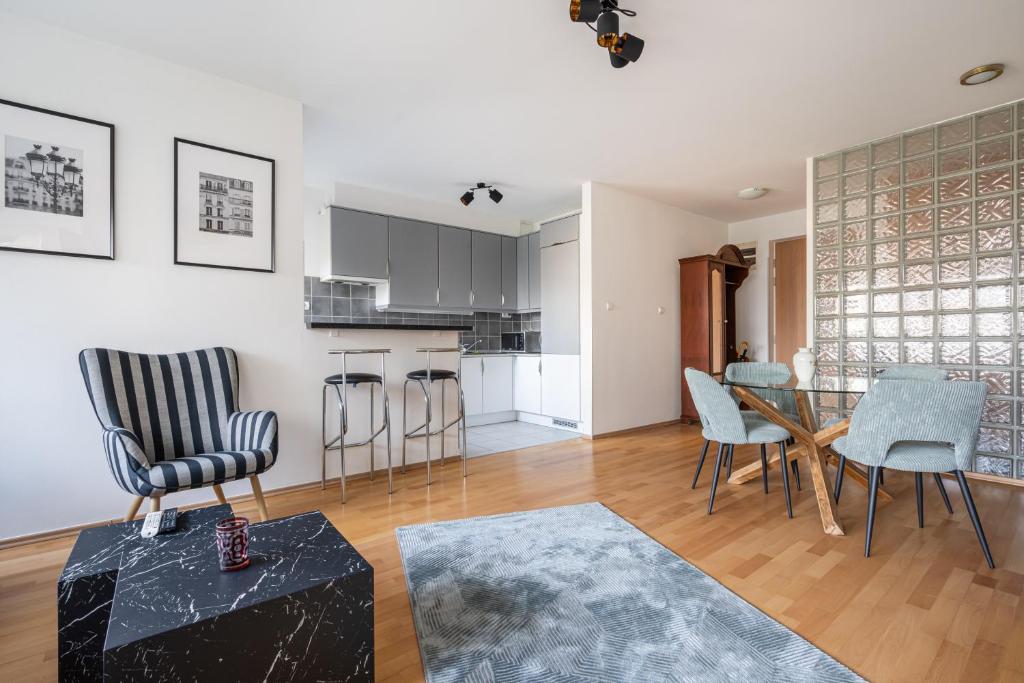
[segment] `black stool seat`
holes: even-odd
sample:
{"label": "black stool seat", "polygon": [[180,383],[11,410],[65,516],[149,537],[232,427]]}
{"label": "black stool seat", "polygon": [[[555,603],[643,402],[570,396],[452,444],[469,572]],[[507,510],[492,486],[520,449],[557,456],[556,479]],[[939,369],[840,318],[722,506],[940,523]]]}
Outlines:
{"label": "black stool seat", "polygon": [[[361,383],[382,383],[381,375],[370,373],[352,372],[344,376],[345,381],[351,385],[357,385]],[[339,373],[326,378],[324,383],[335,385],[343,383],[343,375]]]}
{"label": "black stool seat", "polygon": [[[433,381],[456,378],[457,376],[456,372],[451,370],[437,369],[430,369],[431,381]],[[427,380],[427,369],[418,370],[407,373],[407,378],[411,380]]]}

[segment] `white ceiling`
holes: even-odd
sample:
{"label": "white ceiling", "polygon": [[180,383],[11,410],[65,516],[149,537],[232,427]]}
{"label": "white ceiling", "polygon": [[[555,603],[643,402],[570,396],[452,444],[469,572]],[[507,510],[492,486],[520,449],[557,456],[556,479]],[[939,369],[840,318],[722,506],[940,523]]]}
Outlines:
{"label": "white ceiling", "polygon": [[[154,4],[131,0],[0,0],[0,8],[298,99],[307,105],[307,172],[312,183],[332,179],[453,203],[468,184],[481,180],[499,182],[507,199],[496,208],[483,196],[473,206],[533,221],[578,206],[579,184],[590,178],[729,222],[799,208],[804,205],[804,158],[1024,96],[1024,3],[1019,0],[696,1],[620,0],[640,16],[622,20],[622,28],[647,40],[642,60],[621,70],[612,69],[588,27],[567,20],[568,0],[483,1],[479,0],[303,0],[178,0]],[[993,83],[967,89],[956,82],[961,71],[991,60],[1007,62],[1007,74]],[[770,195],[753,203],[735,199],[735,191],[752,184],[772,188]]]}

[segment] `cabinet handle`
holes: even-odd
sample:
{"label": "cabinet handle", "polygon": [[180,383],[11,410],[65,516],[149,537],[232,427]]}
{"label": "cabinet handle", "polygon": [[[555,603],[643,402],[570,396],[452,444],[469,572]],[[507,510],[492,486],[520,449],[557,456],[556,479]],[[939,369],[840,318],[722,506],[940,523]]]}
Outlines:
{"label": "cabinet handle", "polygon": [[503,293],[501,296],[501,306],[504,306],[505,304],[505,296]]}
{"label": "cabinet handle", "polygon": [[475,292],[471,290],[470,295],[470,306],[474,305],[475,301]]}
{"label": "cabinet handle", "polygon": [[481,374],[484,374],[485,370],[485,361],[482,357],[481,362]]}
{"label": "cabinet handle", "polygon": [[440,291],[439,288],[437,288],[436,293],[436,302],[439,306],[439,295]]}
{"label": "cabinet handle", "polygon": [[538,361],[538,374],[542,374],[542,361]]}

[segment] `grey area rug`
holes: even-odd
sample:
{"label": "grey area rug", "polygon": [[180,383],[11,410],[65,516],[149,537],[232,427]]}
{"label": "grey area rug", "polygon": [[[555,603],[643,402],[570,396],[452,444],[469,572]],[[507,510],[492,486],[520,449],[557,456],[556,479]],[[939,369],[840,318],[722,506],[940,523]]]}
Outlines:
{"label": "grey area rug", "polygon": [[405,569],[424,670],[429,683],[508,681],[861,681],[859,676],[783,625],[775,621],[599,503],[580,505],[398,528],[396,532]]}

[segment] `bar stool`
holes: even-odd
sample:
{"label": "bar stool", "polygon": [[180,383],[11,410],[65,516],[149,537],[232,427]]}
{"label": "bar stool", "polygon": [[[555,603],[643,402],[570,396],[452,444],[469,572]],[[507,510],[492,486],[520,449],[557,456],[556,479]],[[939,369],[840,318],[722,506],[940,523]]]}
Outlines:
{"label": "bar stool", "polygon": [[[374,441],[381,433],[386,432],[387,444],[388,480],[387,493],[392,495],[393,487],[391,449],[390,412],[387,392],[385,360],[391,349],[338,349],[328,351],[332,355],[341,355],[342,372],[325,378],[322,393],[322,470],[321,489],[325,489],[326,479],[326,459],[328,450],[339,450],[341,470],[341,498],[343,503],[347,501],[346,482],[345,449],[366,445],[370,445],[370,481],[374,478],[375,465],[374,460]],[[348,386],[356,387],[360,384],[368,384],[370,389],[369,418],[370,435],[366,440],[355,443],[346,443],[344,438],[348,431]],[[358,372],[350,373],[347,369],[347,360],[349,355],[373,355],[380,355],[380,374]],[[334,388],[337,398],[339,414],[339,435],[328,442],[326,424],[327,392],[330,387]],[[381,387],[383,418],[381,426],[375,430],[375,406],[374,395],[377,384]]]}
{"label": "bar stool", "polygon": [[[409,372],[403,385],[403,431],[402,454],[402,473],[406,468],[406,440],[412,438],[425,437],[426,445],[427,485],[431,485],[431,456],[430,437],[441,434],[441,463],[444,467],[445,449],[444,434],[450,427],[457,425],[462,463],[462,475],[467,477],[467,457],[464,397],[461,386],[461,365],[462,349],[458,347],[452,348],[442,348],[418,348],[417,352],[426,353],[426,369]],[[426,413],[424,423],[411,430],[407,430],[407,389],[410,382],[417,382],[424,396]],[[430,387],[434,381],[441,381],[441,425],[435,432],[430,430],[433,412]],[[454,382],[458,395],[458,414],[452,421],[446,423],[445,406],[445,388],[448,381]],[[431,353],[456,353],[459,361],[457,370],[432,369]]]}

